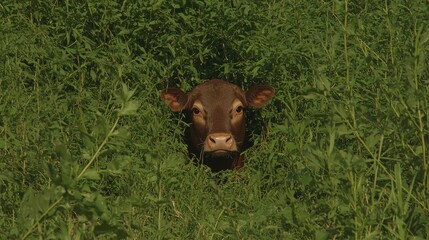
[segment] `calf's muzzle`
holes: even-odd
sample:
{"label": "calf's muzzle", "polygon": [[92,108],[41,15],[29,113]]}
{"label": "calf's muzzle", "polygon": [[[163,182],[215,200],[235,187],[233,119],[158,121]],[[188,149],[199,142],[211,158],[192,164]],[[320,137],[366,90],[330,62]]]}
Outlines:
{"label": "calf's muzzle", "polygon": [[236,142],[233,136],[229,133],[213,133],[208,135],[204,143],[204,151],[209,153],[218,154],[237,151],[237,147]]}

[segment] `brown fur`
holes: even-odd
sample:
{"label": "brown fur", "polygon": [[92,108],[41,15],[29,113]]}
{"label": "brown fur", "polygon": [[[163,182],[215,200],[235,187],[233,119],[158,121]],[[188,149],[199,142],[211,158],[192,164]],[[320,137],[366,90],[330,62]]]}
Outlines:
{"label": "brown fur", "polygon": [[243,167],[244,161],[240,155],[245,141],[245,116],[244,112],[246,107],[262,108],[274,96],[275,90],[271,86],[265,85],[257,85],[245,92],[239,86],[217,79],[213,79],[205,82],[197,86],[191,92],[186,93],[177,88],[166,88],[161,93],[161,98],[167,102],[172,111],[186,111],[190,124],[189,133],[186,138],[189,148],[189,152],[199,157],[203,163],[207,165],[214,171],[238,168]]}

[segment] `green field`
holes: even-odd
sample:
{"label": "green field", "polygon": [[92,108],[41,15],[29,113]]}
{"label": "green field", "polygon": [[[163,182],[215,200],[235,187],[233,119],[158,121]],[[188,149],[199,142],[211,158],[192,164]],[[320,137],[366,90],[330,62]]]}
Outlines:
{"label": "green field", "polygon": [[[351,1],[297,0],[229,0],[57,1],[35,0],[22,1],[4,0],[0,5],[0,239],[318,239],[429,239],[429,2],[422,0]],[[181,115],[173,113],[159,97],[160,90],[168,86],[176,86],[188,91],[206,79],[221,78],[247,89],[254,84],[269,84],[276,88],[276,97],[262,110],[248,110],[248,130],[255,145],[245,151],[246,165],[239,171],[227,171],[217,174],[211,173],[207,167],[190,164],[182,138],[186,125]]]}

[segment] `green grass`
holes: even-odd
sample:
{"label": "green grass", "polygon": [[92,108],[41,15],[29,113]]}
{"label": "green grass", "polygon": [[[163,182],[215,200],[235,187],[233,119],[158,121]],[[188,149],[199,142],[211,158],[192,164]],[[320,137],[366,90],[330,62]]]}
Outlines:
{"label": "green grass", "polygon": [[[168,1],[88,1],[7,1],[0,4],[0,239],[368,239],[429,239],[429,227],[429,5],[427,1],[307,1],[285,0],[267,2],[247,0],[219,1],[212,0]],[[227,171],[216,176],[205,167],[190,165],[182,139],[185,123],[160,100],[159,91],[168,86],[181,86],[185,91],[210,78],[222,78],[247,88],[256,83],[272,84],[276,89],[276,98],[260,112],[252,111],[249,127],[255,145],[245,152],[246,166],[240,171]]]}

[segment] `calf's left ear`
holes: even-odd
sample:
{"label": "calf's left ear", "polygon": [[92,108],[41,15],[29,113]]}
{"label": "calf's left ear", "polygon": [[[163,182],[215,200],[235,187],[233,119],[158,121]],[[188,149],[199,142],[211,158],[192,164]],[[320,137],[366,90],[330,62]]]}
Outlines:
{"label": "calf's left ear", "polygon": [[260,108],[267,104],[275,94],[275,89],[272,87],[268,85],[255,85],[245,93],[248,106],[250,106],[256,108]]}
{"label": "calf's left ear", "polygon": [[188,98],[187,94],[180,89],[175,87],[171,87],[163,90],[162,90],[160,95],[163,100],[167,103],[172,111],[177,112],[183,110],[187,104]]}

